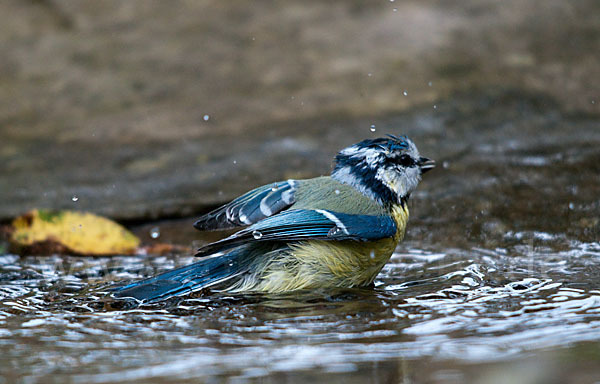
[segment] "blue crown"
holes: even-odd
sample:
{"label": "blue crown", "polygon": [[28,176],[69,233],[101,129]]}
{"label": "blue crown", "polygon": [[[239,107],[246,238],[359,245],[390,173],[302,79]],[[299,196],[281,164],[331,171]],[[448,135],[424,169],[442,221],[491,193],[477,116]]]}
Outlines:
{"label": "blue crown", "polygon": [[373,139],[367,139],[360,142],[354,145],[354,147],[361,148],[378,148],[383,150],[387,150],[393,152],[403,149],[409,149],[409,139],[405,136],[399,136],[388,134],[384,137]]}

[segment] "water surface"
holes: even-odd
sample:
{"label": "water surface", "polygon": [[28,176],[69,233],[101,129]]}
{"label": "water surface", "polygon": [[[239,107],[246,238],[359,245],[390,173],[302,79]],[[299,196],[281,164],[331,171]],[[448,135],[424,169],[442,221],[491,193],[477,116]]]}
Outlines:
{"label": "water surface", "polygon": [[[113,280],[130,279],[193,261],[187,256],[150,259],[143,257],[92,258],[2,256],[1,265],[2,286],[0,347],[3,372],[10,372],[5,378],[20,378],[27,382],[45,381],[100,382],[122,381],[157,382],[180,380],[228,378],[301,381],[311,377],[349,378],[353,380],[439,382],[494,376],[494,368],[508,364],[525,364],[524,372],[512,372],[521,380],[555,378],[552,370],[543,369],[546,364],[572,380],[575,372],[564,371],[576,359],[578,376],[587,361],[592,375],[599,373],[592,363],[598,361],[600,332],[600,289],[596,265],[600,259],[600,243],[561,244],[547,234],[517,234],[532,237],[548,245],[517,245],[505,248],[446,249],[430,244],[405,243],[378,277],[374,288],[303,292],[284,295],[254,295],[232,296],[213,293],[142,306],[127,302],[110,302],[104,295],[106,285]],[[538,358],[528,366],[526,362],[533,356]]]}

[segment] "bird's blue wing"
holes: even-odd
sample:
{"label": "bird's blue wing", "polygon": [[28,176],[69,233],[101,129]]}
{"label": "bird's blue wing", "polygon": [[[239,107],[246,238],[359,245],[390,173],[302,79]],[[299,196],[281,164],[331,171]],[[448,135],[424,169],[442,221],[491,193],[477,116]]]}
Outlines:
{"label": "bird's blue wing", "polygon": [[200,230],[212,230],[233,228],[253,224],[265,218],[278,213],[294,204],[295,200],[295,193],[298,182],[294,180],[274,183],[257,188],[247,193],[225,205],[199,218],[193,226]]}
{"label": "bird's blue wing", "polygon": [[297,241],[313,239],[318,240],[339,240],[372,241],[394,236],[397,228],[393,219],[388,216],[354,215],[341,213],[318,209],[319,210],[289,210],[265,219],[246,228],[226,238],[199,249],[196,256],[204,256],[225,250],[250,241]]}

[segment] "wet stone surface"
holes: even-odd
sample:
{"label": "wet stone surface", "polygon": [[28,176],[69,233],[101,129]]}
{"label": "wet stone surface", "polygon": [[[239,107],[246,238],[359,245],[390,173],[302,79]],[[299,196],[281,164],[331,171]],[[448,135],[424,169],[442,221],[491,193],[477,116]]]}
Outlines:
{"label": "wet stone surface", "polygon": [[[549,145],[557,138],[557,124],[576,141],[587,115],[598,117],[600,79],[598,2],[593,0],[565,1],[431,1],[375,2],[335,1],[331,4],[312,2],[300,5],[293,2],[229,3],[179,2],[172,4],[137,2],[16,1],[0,3],[0,22],[5,32],[0,37],[0,219],[8,219],[34,208],[79,208],[120,219],[141,219],[191,215],[238,195],[250,186],[289,177],[313,176],[329,172],[332,155],[344,146],[370,136],[386,133],[408,133],[440,159],[463,149],[480,151],[492,129],[506,144],[520,139],[514,128],[532,123],[541,130],[530,131]],[[510,102],[492,97],[499,88],[515,92]],[[533,111],[529,107],[533,98],[541,100]]]}
{"label": "wet stone surface", "polygon": [[[357,118],[320,118],[291,121],[269,127],[259,134],[255,130],[232,136],[218,132],[197,141],[191,140],[177,144],[159,143],[152,145],[131,143],[97,147],[93,144],[79,143],[52,144],[52,150],[42,156],[28,157],[40,146],[47,147],[50,143],[36,140],[27,143],[18,156],[26,157],[34,170],[45,172],[46,164],[53,164],[52,177],[39,176],[39,182],[31,184],[32,174],[8,161],[8,171],[0,181],[3,193],[7,195],[3,206],[5,219],[30,207],[44,207],[89,210],[120,219],[139,219],[189,215],[204,211],[241,194],[252,187],[279,180],[311,177],[330,173],[333,155],[342,148],[368,137],[378,137],[385,133],[406,134],[416,142],[422,153],[434,158],[442,167],[438,177],[420,190],[435,194],[433,201],[453,199],[462,204],[462,196],[469,195],[491,208],[504,203],[506,208],[517,199],[525,199],[531,204],[543,204],[558,194],[565,197],[548,209],[564,215],[570,202],[579,201],[588,205],[570,209],[575,217],[592,203],[598,189],[597,146],[600,141],[597,116],[588,114],[572,115],[562,111],[553,99],[512,89],[491,89],[484,92],[474,90],[457,94],[436,104],[417,107],[412,111]],[[580,197],[576,186],[585,182],[586,188]],[[378,128],[374,133],[369,128],[373,123]]]}

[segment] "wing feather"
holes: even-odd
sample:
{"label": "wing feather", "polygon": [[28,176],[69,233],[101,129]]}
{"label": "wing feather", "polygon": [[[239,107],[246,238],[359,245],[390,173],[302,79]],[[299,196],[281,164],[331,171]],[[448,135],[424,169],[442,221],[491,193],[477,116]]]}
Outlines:
{"label": "wing feather", "polygon": [[372,241],[394,236],[397,228],[392,218],[388,216],[354,215],[322,210],[304,210],[300,209],[285,211],[279,214],[264,219],[222,240],[210,244],[198,250],[197,256],[205,256],[231,248],[250,241],[298,241],[311,239],[318,240],[337,240]]}
{"label": "wing feather", "polygon": [[267,185],[257,188],[199,218],[193,226],[200,230],[209,230],[226,229],[249,225],[257,222],[291,207],[295,202],[295,193],[298,183],[295,179]]}

